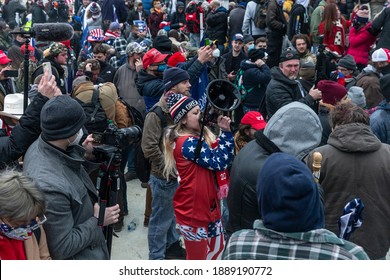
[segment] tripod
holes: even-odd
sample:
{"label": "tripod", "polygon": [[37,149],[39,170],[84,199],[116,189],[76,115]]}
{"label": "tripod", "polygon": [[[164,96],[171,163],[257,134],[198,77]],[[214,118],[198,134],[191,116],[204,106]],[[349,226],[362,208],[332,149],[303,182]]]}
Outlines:
{"label": "tripod", "polygon": [[[97,179],[96,186],[99,193],[99,205],[100,207],[98,221],[98,226],[103,227],[105,212],[106,208],[117,204],[118,196],[118,192],[120,189],[121,182],[120,175],[120,166],[122,158],[120,149],[112,146],[106,145],[94,147],[94,153],[98,160],[103,162],[100,166]],[[111,256],[112,241],[113,231],[113,225],[109,225],[104,227],[104,233],[107,245],[110,258]]]}

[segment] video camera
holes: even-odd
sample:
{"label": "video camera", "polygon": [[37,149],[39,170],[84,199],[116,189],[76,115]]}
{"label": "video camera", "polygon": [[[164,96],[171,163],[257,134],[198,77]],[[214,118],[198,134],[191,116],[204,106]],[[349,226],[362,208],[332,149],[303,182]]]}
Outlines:
{"label": "video camera", "polygon": [[135,125],[128,128],[116,129],[118,128],[108,128],[102,133],[93,133],[93,137],[95,142],[115,147],[121,149],[129,146],[140,139],[142,135],[142,131],[141,128]]}

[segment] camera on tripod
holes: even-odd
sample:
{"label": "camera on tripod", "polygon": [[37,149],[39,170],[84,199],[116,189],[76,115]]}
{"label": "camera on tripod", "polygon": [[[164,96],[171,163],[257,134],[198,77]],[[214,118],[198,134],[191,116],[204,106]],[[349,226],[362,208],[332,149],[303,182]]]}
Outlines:
{"label": "camera on tripod", "polygon": [[141,128],[135,125],[127,128],[117,129],[119,128],[108,128],[102,133],[93,133],[93,137],[95,142],[122,149],[129,146],[133,143],[139,141],[142,135],[142,131]]}

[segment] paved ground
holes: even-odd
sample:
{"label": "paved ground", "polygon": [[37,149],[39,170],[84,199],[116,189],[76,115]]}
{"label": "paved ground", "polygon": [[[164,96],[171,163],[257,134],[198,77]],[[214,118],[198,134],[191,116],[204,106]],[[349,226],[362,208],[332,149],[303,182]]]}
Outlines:
{"label": "paved ground", "polygon": [[[146,189],[142,188],[140,180],[133,180],[127,183],[127,189],[129,210],[129,214],[125,216],[124,227],[121,232],[117,233],[118,237],[113,236],[111,259],[116,260],[137,260],[139,259],[148,260],[147,228],[143,226],[145,202]],[[134,231],[130,232],[127,230],[127,226],[135,217],[139,223]]]}
{"label": "paved ground", "polygon": [[[118,238],[114,236],[113,238],[111,259],[116,260],[148,260],[147,228],[143,226],[145,202],[146,189],[142,188],[139,180],[131,180],[133,181],[127,182],[128,194],[129,215],[125,216],[124,225],[125,225],[121,232],[117,233]],[[134,231],[129,232],[126,227],[135,217],[139,223]],[[390,261],[390,250],[386,259]]]}

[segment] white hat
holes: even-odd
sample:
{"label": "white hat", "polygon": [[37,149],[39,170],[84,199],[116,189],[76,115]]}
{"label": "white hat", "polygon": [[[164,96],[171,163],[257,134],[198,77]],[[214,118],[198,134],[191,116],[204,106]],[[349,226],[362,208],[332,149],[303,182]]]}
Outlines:
{"label": "white hat", "polygon": [[16,119],[20,119],[20,118],[23,114],[23,106],[24,94],[9,94],[5,96],[4,101],[4,110],[0,112],[0,114],[4,116],[9,117]]}
{"label": "white hat", "polygon": [[375,62],[390,62],[390,52],[389,50],[384,48],[380,48],[373,52],[372,57],[372,61]]}

